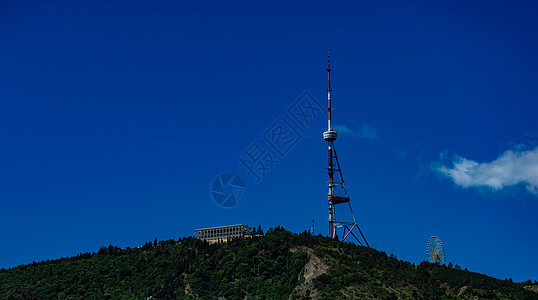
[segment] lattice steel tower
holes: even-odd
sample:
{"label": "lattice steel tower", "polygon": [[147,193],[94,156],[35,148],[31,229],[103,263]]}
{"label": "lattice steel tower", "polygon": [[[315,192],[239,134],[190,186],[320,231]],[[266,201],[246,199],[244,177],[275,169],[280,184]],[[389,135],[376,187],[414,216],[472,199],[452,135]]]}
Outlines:
{"label": "lattice steel tower", "polygon": [[[338,233],[339,229],[342,229],[342,236],[341,241],[344,241],[350,234],[356,239],[359,244],[364,246],[362,240],[369,247],[370,247],[356,221],[344,183],[343,177],[334,144],[337,137],[337,133],[333,128],[331,122],[332,113],[331,98],[330,73],[331,72],[330,63],[330,55],[328,55],[328,87],[327,91],[328,101],[328,130],[323,133],[324,140],[328,142],[328,171],[329,179],[328,183],[329,225],[329,237],[339,240]],[[354,229],[358,230],[363,240],[357,238],[353,231]],[[338,213],[339,219],[336,217],[336,206],[344,208]],[[349,217],[340,217],[340,213]],[[335,180],[335,173],[338,173],[336,177]]]}

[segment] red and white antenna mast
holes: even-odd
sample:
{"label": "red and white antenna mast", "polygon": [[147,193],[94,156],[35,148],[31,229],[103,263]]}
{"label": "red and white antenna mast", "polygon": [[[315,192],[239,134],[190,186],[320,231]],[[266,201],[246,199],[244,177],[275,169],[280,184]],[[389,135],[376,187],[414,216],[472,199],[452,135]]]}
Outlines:
{"label": "red and white antenna mast", "polygon": [[[364,241],[367,246],[370,247],[362,232],[357,224],[344,183],[343,177],[338,159],[334,145],[334,142],[337,138],[337,133],[332,126],[332,116],[330,74],[331,70],[330,65],[330,55],[328,55],[328,65],[327,69],[328,75],[328,87],[327,91],[328,103],[328,130],[323,133],[324,140],[328,142],[328,173],[329,177],[328,186],[329,222],[329,237],[339,239],[338,234],[339,229],[343,229],[341,241],[344,241],[350,234],[356,239],[359,244],[363,245],[362,241]],[[336,205],[347,203],[351,217],[346,220],[344,218],[340,219],[336,219]],[[354,228],[358,230],[362,238],[362,240],[358,238],[353,232]],[[335,173],[339,174],[335,180]]]}

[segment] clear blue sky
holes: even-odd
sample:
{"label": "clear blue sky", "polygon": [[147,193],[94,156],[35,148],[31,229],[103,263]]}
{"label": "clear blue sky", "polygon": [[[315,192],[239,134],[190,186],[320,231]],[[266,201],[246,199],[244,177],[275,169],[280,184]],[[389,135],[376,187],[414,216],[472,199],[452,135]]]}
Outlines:
{"label": "clear blue sky", "polygon": [[[0,12],[0,268],[98,250],[101,245],[138,246],[149,240],[193,235],[195,228],[240,223],[268,228],[280,225],[297,233],[309,228],[314,217],[318,234],[327,234],[326,144],[321,137],[327,123],[319,118],[303,129],[286,111],[306,90],[324,106],[326,102],[326,53],[332,52],[334,123],[340,132],[336,143],[346,182],[360,226],[373,247],[417,264],[424,260],[426,241],[434,234],[444,242],[448,262],[502,279],[537,280],[538,215],[538,84],[538,8],[534,2],[456,1],[440,4],[429,1],[358,1],[348,5],[307,1],[278,3],[174,1],[151,3],[147,1],[102,2],[50,1],[1,3]],[[265,146],[264,132],[282,116],[301,137],[257,184],[237,160],[256,141]],[[235,172],[245,180],[248,189],[244,200],[234,208],[220,208],[210,196],[211,181],[222,172]]]}

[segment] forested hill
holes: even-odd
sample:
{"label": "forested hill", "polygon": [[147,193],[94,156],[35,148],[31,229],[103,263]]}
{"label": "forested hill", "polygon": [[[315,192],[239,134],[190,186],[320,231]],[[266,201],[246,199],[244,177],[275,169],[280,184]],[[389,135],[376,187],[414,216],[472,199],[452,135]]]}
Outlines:
{"label": "forested hill", "polygon": [[269,230],[266,234],[249,238],[236,239],[228,243],[211,245],[191,237],[145,244],[141,247],[121,249],[113,246],[103,247],[96,253],[81,254],[74,257],[24,265],[7,270],[0,270],[0,299],[291,299],[343,299],[347,298],[366,299],[538,299],[538,293],[530,291],[538,286],[529,283],[515,283],[510,280],[499,280],[477,273],[426,263],[416,265],[387,256],[384,252],[305,233],[295,234],[278,227]]}

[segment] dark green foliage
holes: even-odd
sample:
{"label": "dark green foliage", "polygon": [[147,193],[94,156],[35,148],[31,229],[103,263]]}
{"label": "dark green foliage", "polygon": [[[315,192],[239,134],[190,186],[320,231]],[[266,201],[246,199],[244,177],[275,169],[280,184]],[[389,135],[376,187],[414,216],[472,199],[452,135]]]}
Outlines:
{"label": "dark green foliage", "polygon": [[317,243],[323,246],[315,246],[315,253],[319,256],[325,258],[331,267],[328,273],[314,279],[315,286],[323,298],[395,299],[467,299],[476,296],[480,299],[538,299],[538,294],[522,288],[509,280],[500,280],[477,273],[455,269],[445,266],[423,262],[417,266],[408,262],[398,260],[393,256],[389,257],[383,252],[346,243],[341,243],[333,241]]}
{"label": "dark green foliage", "polygon": [[279,226],[264,233],[259,227],[255,236],[212,245],[194,238],[182,238],[177,242],[173,240],[148,242],[141,247],[122,249],[116,246],[101,247],[98,252],[80,254],[74,257],[29,264],[6,270],[0,270],[0,299],[146,299],[151,296],[155,299],[215,299],[220,296],[230,299],[287,299],[294,289],[305,280],[300,275],[310,256],[301,250],[308,248],[326,264],[330,267],[327,273],[313,280],[314,293],[325,299],[357,298],[362,299],[449,299],[472,298],[538,299],[537,294],[522,287],[535,286],[534,282],[514,283],[510,280],[499,280],[476,273],[425,263],[416,266],[387,255],[383,252],[333,240],[320,236],[312,236],[308,233],[294,234]]}
{"label": "dark green foliage", "polygon": [[272,299],[286,298],[297,284],[301,272],[309,256],[303,252],[293,252],[289,250],[299,238],[282,228],[278,227],[266,235],[234,240],[228,243],[216,244],[212,245],[194,238],[183,238],[177,244],[174,240],[149,242],[142,246],[134,249],[122,249],[115,246],[101,247],[97,253],[80,254],[74,257],[24,265],[8,270],[0,270],[0,299],[25,298],[51,299],[56,298],[114,299],[123,298],[144,299],[150,296],[157,298],[180,298],[189,299],[197,297],[208,299],[224,296],[228,299],[242,299],[246,296],[253,299],[261,299],[265,297]]}

